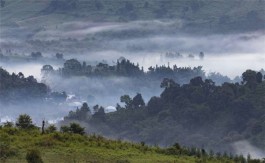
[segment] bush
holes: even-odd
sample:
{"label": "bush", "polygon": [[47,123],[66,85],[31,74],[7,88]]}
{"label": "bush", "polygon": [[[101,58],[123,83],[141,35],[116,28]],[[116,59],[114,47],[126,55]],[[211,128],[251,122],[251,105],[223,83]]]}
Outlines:
{"label": "bush", "polygon": [[44,137],[43,137],[35,144],[37,145],[45,147],[51,147],[55,145],[56,143],[55,138],[54,137],[46,136]]}
{"label": "bush", "polygon": [[46,130],[47,133],[54,133],[57,129],[55,125],[50,125]]}
{"label": "bush", "polygon": [[10,145],[2,142],[0,142],[0,161],[3,160],[4,160],[9,157],[12,156],[16,155],[16,150],[11,148]]}
{"label": "bush", "polygon": [[14,135],[18,133],[18,129],[9,127],[4,127],[4,129],[3,129],[6,133],[10,135]]}
{"label": "bush", "polygon": [[12,122],[7,121],[7,123],[6,121],[3,125],[3,127],[10,128],[14,127],[14,123]]}
{"label": "bush", "polygon": [[72,133],[83,135],[85,134],[84,128],[79,125],[80,124],[75,123],[71,123],[70,125],[70,129]]}
{"label": "bush", "polygon": [[83,135],[85,134],[85,128],[81,127],[79,124],[75,123],[71,123],[70,126],[61,126],[61,132],[66,133],[71,133]]}
{"label": "bush", "polygon": [[43,163],[43,160],[42,160],[40,152],[36,149],[32,149],[28,151],[26,155],[26,159],[28,163]]}
{"label": "bush", "polygon": [[60,131],[63,133],[70,133],[70,127],[68,126],[61,126]]}

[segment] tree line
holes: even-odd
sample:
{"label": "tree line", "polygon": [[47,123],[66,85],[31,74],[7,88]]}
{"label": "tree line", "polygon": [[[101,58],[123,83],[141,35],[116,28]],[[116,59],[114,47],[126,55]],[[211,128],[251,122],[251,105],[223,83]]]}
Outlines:
{"label": "tree line", "polygon": [[[142,79],[147,82],[153,80],[160,82],[164,78],[171,78],[180,83],[181,84],[186,83],[192,78],[197,76],[201,76],[204,80],[207,76],[201,66],[193,67],[194,68],[188,67],[178,67],[176,64],[171,67],[168,65],[154,66],[150,66],[146,72],[143,67],[140,67],[138,63],[136,64],[122,57],[113,65],[106,64],[101,62],[94,66],[93,65],[89,65],[85,62],[81,63],[81,62],[75,59],[70,59],[65,61],[63,67],[56,70],[50,65],[44,65],[41,70],[44,77],[51,74],[59,75],[67,78],[69,77],[76,76],[99,77],[108,77],[113,76],[124,77],[137,78]],[[212,78],[219,84],[225,81],[227,82],[231,82],[233,81],[226,76],[224,76],[219,73],[211,73],[208,77]]]}

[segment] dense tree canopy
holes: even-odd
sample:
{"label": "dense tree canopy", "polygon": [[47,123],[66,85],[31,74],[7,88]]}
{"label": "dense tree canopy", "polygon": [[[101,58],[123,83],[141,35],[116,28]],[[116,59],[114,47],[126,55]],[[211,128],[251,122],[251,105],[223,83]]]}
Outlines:
{"label": "dense tree canopy", "polygon": [[[14,73],[10,74],[7,71],[0,67],[0,102],[7,103],[13,102],[14,103],[18,103],[22,101],[30,100],[34,100],[38,99],[42,100],[49,99],[63,101],[65,100],[67,96],[65,92],[60,93],[58,92],[51,92],[51,91],[46,84],[40,83],[32,76],[25,77],[23,73],[20,72],[17,74]],[[48,65],[45,65],[43,70],[42,71],[46,73],[49,71],[49,72],[53,70],[53,68]]]}
{"label": "dense tree canopy", "polygon": [[42,83],[38,83],[36,79],[32,76],[26,77],[21,72],[17,74],[14,73],[10,74],[5,70],[0,67],[0,100],[4,102],[12,101],[16,101],[20,99],[33,98],[42,98],[46,96],[49,92],[49,91],[48,87],[44,84]]}
{"label": "dense tree canopy", "polygon": [[[93,132],[99,132],[109,136],[121,137],[132,140],[144,141],[151,144],[169,145],[173,142],[179,142],[188,146],[203,146],[208,149],[227,150],[233,150],[230,145],[233,141],[248,140],[260,147],[264,147],[263,136],[265,132],[264,126],[265,106],[265,83],[258,72],[248,70],[242,74],[243,79],[243,83],[224,83],[218,87],[211,79],[204,79],[200,77],[196,77],[190,80],[189,84],[180,85],[176,83],[171,79],[164,79],[161,84],[164,90],[159,97],[153,97],[148,101],[146,107],[138,94],[133,98],[127,95],[121,96],[121,102],[125,103],[124,107],[117,105],[117,112],[100,115],[102,121],[98,121],[93,124],[95,116],[85,122],[90,124]],[[132,109],[139,105],[142,104],[140,109]],[[108,127],[108,131],[103,129]]]}
{"label": "dense tree canopy", "polygon": [[[91,65],[87,65],[85,61],[82,63],[75,59],[66,60],[63,67],[58,69],[59,70],[54,70],[52,66],[48,65],[43,66],[42,70],[44,77],[50,74],[54,74],[61,75],[65,77],[79,76],[96,77],[110,77],[114,76],[136,78],[140,79],[142,83],[146,85],[151,81],[159,82],[165,78],[166,78],[172,82],[167,84],[174,84],[174,82],[181,84],[189,82],[190,79],[199,76],[203,79],[205,79],[206,75],[201,66],[190,68],[192,67],[178,67],[176,64],[171,67],[163,65],[161,66],[149,67],[148,71],[144,71],[142,66],[141,68],[138,63],[136,64],[122,57],[117,60],[116,64],[111,65],[104,63],[99,63],[95,66]],[[223,82],[230,82],[231,80],[227,76],[223,76],[219,73],[211,73],[210,76],[212,78],[219,84]],[[169,86],[165,85],[162,87]]]}

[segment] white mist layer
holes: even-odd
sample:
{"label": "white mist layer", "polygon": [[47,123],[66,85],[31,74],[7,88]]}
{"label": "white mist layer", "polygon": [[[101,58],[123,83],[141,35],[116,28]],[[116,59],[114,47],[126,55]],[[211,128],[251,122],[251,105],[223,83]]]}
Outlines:
{"label": "white mist layer", "polygon": [[249,154],[251,155],[251,159],[252,158],[260,159],[265,158],[265,152],[262,150],[252,145],[247,141],[243,140],[245,141],[240,141],[233,143],[233,147],[236,152],[236,154],[240,155],[242,154],[245,158]]}
{"label": "white mist layer", "polygon": [[234,77],[239,76],[245,71],[248,69],[250,69],[258,71],[265,68],[265,55],[261,54],[240,54],[226,55],[228,54],[219,55],[205,54],[205,58],[201,60],[202,59],[196,58],[180,58],[170,59],[163,57],[162,56],[158,54],[155,55],[153,54],[148,55],[143,58],[132,58],[133,62],[137,62],[141,65],[144,65],[146,71],[148,67],[158,65],[166,65],[167,67],[168,63],[172,68],[175,63],[178,67],[190,67],[203,66],[203,71],[204,69],[206,73],[214,72],[218,72],[229,77],[233,79]]}
{"label": "white mist layer", "polygon": [[[106,51],[104,52],[90,53],[94,56],[88,58],[84,55],[78,56],[81,63],[84,59],[89,62],[101,62],[105,56],[111,55],[114,59],[109,59],[107,60],[109,64],[115,64],[116,60],[121,56],[123,56],[135,63],[139,63],[140,66],[143,66],[146,72],[150,66],[156,67],[154,66],[158,65],[159,66],[164,65],[172,67],[176,64],[179,67],[190,67],[203,66],[203,69],[207,74],[211,72],[218,72],[229,77],[233,79],[234,77],[239,76],[248,69],[250,69],[258,71],[265,68],[265,54],[222,54],[217,55],[213,54],[205,54],[205,59],[200,59],[194,54],[196,58],[189,58],[185,57],[189,54],[183,54],[185,58],[169,58],[163,57],[163,53],[154,53],[142,52],[131,54],[133,53],[127,53],[127,54],[115,51]],[[44,64],[38,63],[19,63],[13,64],[0,62],[0,66],[7,70],[10,73],[16,73],[22,72],[26,76],[32,75],[39,81],[41,81],[41,69]],[[55,69],[58,67],[51,64]]]}
{"label": "white mist layer", "polygon": [[49,122],[50,123],[56,123],[61,120],[69,113],[69,111],[76,109],[76,106],[71,106],[70,107],[68,103],[62,103],[58,104],[52,103],[47,103],[31,100],[33,101],[27,101],[27,103],[23,102],[19,104],[8,104],[8,105],[0,103],[0,123],[9,122],[15,122],[19,115],[23,114],[27,114],[31,116],[33,123],[39,126],[41,126],[42,121],[44,120]]}
{"label": "white mist layer", "polygon": [[6,70],[11,74],[13,73],[18,74],[20,72],[22,72],[23,73],[25,77],[31,76],[31,75],[35,77],[40,83],[41,79],[41,69],[43,65],[42,64],[30,63],[15,63],[17,64],[6,63],[0,62],[0,67],[1,67]]}

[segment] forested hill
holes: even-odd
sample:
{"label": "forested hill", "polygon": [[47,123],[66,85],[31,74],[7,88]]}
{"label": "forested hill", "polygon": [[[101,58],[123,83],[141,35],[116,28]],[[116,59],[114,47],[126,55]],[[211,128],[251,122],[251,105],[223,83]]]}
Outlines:
{"label": "forested hill", "polygon": [[235,142],[243,140],[247,140],[259,147],[265,149],[264,139],[265,130],[264,126],[265,106],[265,84],[262,73],[248,70],[241,75],[243,79],[242,83],[225,83],[220,86],[216,86],[215,83],[208,79],[204,80],[200,77],[196,77],[190,80],[190,84],[185,84],[181,86],[170,79],[165,79],[160,85],[165,89],[159,97],[153,97],[145,104],[140,93],[133,98],[127,95],[121,96],[121,102],[125,103],[124,107],[117,104],[117,112],[105,114],[104,109],[97,106],[93,108],[96,113],[93,115],[84,113],[90,110],[82,107],[74,112],[70,112],[63,122],[76,120],[81,121],[87,124],[88,132],[93,132],[100,133],[106,136],[146,142],[150,144],[169,145],[175,142],[188,146],[204,147],[208,149],[233,151],[231,145]]}
{"label": "forested hill", "polygon": [[42,98],[47,95],[49,91],[48,87],[44,84],[42,83],[38,83],[36,79],[32,76],[26,77],[21,72],[17,74],[14,73],[10,74],[5,70],[0,67],[0,100],[3,102],[10,101],[14,101],[22,99],[33,98]]}
{"label": "forested hill", "polygon": [[182,25],[183,29],[208,29],[208,31],[247,31],[251,30],[264,29],[265,25],[265,8],[264,10],[265,0],[233,0],[229,1],[211,0],[129,0],[49,0],[42,1],[38,0],[29,0],[25,1],[9,0],[1,0],[1,6],[0,10],[1,14],[1,25],[5,25],[30,26],[40,25],[41,26],[58,25],[62,22],[78,21],[115,22],[123,22],[139,20],[153,20],[162,19],[183,20]]}
{"label": "forested hill", "polygon": [[22,101],[33,100],[33,101],[39,99],[43,100],[48,97],[54,99],[61,100],[65,100],[66,98],[66,93],[51,92],[51,91],[46,84],[40,83],[32,76],[25,77],[23,73],[21,73],[21,72],[17,74],[13,73],[11,74],[4,69],[0,67],[0,102],[7,103],[20,103],[22,99]]}

